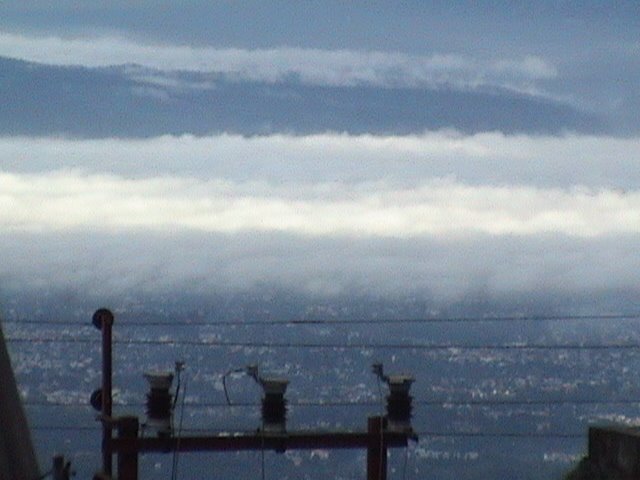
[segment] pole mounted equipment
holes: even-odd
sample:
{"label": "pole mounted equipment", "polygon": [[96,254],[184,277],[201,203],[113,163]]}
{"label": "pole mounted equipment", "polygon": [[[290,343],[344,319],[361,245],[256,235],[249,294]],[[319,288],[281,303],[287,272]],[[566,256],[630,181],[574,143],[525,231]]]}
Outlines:
{"label": "pole mounted equipment", "polygon": [[412,408],[412,398],[410,394],[410,389],[412,384],[415,380],[412,376],[404,374],[390,375],[385,374],[382,363],[377,363],[372,365],[372,371],[378,378],[382,382],[387,384],[390,394],[386,397],[387,401],[386,409],[387,409],[388,430],[393,431],[409,433],[413,431],[411,424]]}
{"label": "pole mounted equipment", "polygon": [[284,396],[289,382],[287,379],[278,377],[266,377],[259,374],[258,365],[249,365],[246,370],[247,374],[251,377],[262,387],[264,395],[262,399],[262,406],[261,410],[262,414],[263,428],[264,432],[281,433],[286,432],[286,420],[287,402]]}
{"label": "pole mounted equipment", "polygon": [[144,373],[144,377],[149,384],[150,389],[146,396],[146,407],[147,419],[146,426],[155,429],[159,437],[172,435],[172,422],[173,398],[170,392],[174,376],[173,372],[163,371],[153,371]]}
{"label": "pole mounted equipment", "polygon": [[[102,388],[95,391],[91,396],[91,402],[94,407],[100,407],[103,436],[102,443],[103,465],[101,472],[96,473],[93,480],[108,480],[113,479],[112,456],[117,455],[117,479],[122,480],[138,480],[138,458],[141,453],[148,452],[166,453],[171,452],[219,451],[270,450],[281,453],[289,449],[367,449],[367,480],[386,480],[388,447],[406,447],[410,439],[418,439],[410,426],[411,410],[411,398],[408,391],[414,379],[407,375],[386,375],[381,364],[374,365],[373,370],[381,381],[388,385],[390,394],[387,398],[387,417],[376,416],[368,418],[367,428],[365,432],[341,431],[287,431],[286,426],[287,403],[285,395],[289,382],[286,378],[261,375],[257,365],[230,370],[222,376],[223,385],[227,402],[231,405],[226,386],[226,377],[234,373],[243,373],[252,378],[263,389],[262,408],[262,427],[258,431],[232,434],[224,433],[202,436],[183,436],[179,427],[177,433],[172,430],[172,418],[176,403],[171,392],[174,375],[177,379],[175,399],[180,395],[180,374],[184,367],[183,361],[176,362],[174,372],[166,371],[148,372],[144,375],[149,384],[150,390],[147,396],[147,425],[157,429],[158,437],[145,437],[140,433],[138,417],[113,417],[111,412],[112,386],[112,335],[113,315],[108,309],[100,309],[94,314],[92,322],[102,333],[102,353],[103,363]],[[112,432],[117,429],[117,437],[113,439]]]}

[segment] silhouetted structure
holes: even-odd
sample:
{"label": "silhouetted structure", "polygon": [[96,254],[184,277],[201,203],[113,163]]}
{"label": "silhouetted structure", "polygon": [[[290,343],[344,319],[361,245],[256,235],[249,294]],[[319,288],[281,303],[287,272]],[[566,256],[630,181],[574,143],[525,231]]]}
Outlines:
{"label": "silhouetted structure", "polygon": [[0,477],[4,480],[25,480],[38,479],[40,475],[25,415],[22,406],[3,333],[0,324]]}
{"label": "silhouetted structure", "polygon": [[589,441],[588,454],[572,472],[566,476],[566,480],[635,480],[640,478],[640,428],[610,426],[608,427],[590,427],[589,432]]}
{"label": "silhouetted structure", "polygon": [[[147,413],[152,426],[157,430],[158,436],[154,438],[140,436],[139,418],[130,416],[116,417],[112,416],[112,327],[115,319],[111,311],[103,308],[96,311],[93,317],[93,325],[102,332],[102,387],[91,394],[91,402],[95,409],[101,412],[100,418],[103,428],[103,439],[102,446],[103,460],[102,471],[95,474],[94,480],[111,480],[114,474],[112,456],[117,455],[117,480],[138,480],[138,455],[147,452],[167,453],[172,452],[272,450],[281,453],[289,449],[367,449],[366,480],[387,480],[387,451],[393,447],[406,447],[409,440],[418,438],[410,425],[411,409],[411,398],[408,390],[414,378],[406,376],[386,376],[380,364],[374,365],[374,372],[390,386],[387,417],[377,416],[368,418],[367,431],[357,432],[334,431],[326,432],[289,432],[286,428],[286,402],[284,395],[288,382],[284,379],[260,376],[256,366],[247,367],[249,374],[262,386],[264,393],[262,404],[262,427],[254,433],[222,434],[203,436],[189,436],[175,435],[170,425],[172,397],[170,391],[172,376],[169,372],[156,372],[145,374],[151,389],[147,397]],[[117,437],[113,437],[112,431],[117,430]]]}

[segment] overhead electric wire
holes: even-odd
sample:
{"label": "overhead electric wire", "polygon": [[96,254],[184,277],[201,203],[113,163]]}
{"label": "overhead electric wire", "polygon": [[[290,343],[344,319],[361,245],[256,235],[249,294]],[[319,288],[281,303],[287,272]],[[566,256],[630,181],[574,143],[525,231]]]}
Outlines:
{"label": "overhead electric wire", "polygon": [[[128,345],[140,345],[161,346],[165,345],[184,346],[202,346],[222,348],[271,348],[294,349],[384,349],[411,350],[617,350],[640,349],[640,343],[604,343],[600,344],[580,343],[561,343],[553,344],[537,343],[477,344],[451,343],[436,344],[428,343],[387,343],[365,342],[356,343],[334,342],[284,342],[244,341],[210,340],[144,339],[122,339],[113,339],[113,344]],[[54,343],[71,344],[75,343],[88,344],[99,344],[99,339],[94,339],[71,337],[58,338],[46,337],[21,337],[9,336],[5,340],[10,343]]]}
{"label": "overhead electric wire", "polygon": [[[564,432],[555,432],[551,431],[547,432],[493,432],[459,431],[446,431],[418,430],[413,432],[420,437],[456,437],[496,438],[500,437],[509,438],[584,438],[584,433]],[[229,430],[215,431],[205,428],[191,428],[183,430],[185,431],[196,433],[219,433],[230,434]],[[255,433],[255,431],[245,432],[248,433]],[[310,431],[314,431],[312,428]]]}
{"label": "overhead electric wire", "polygon": [[[123,321],[118,323],[118,327],[173,326],[189,327],[216,326],[274,326],[281,325],[285,326],[306,325],[351,325],[420,324],[455,323],[521,322],[553,322],[576,321],[605,320],[640,320],[640,313],[629,313],[625,314],[595,314],[573,315],[523,315],[474,317],[454,316],[411,318],[340,319],[336,318],[312,319],[298,319],[232,320],[204,321],[153,321],[133,322]],[[71,326],[91,326],[90,322],[36,319],[5,319],[1,323],[9,324]]]}
{"label": "overhead electric wire", "polygon": [[[495,406],[602,406],[627,405],[640,405],[640,399],[602,400],[574,399],[528,400],[507,399],[499,400],[466,400],[462,399],[454,400],[443,399],[439,400],[426,400],[414,399],[413,404],[418,406],[451,407],[478,406],[476,407]],[[367,401],[303,401],[289,400],[288,405],[292,407],[307,408],[317,408],[334,407],[338,408],[363,407],[376,407],[381,405],[380,401],[375,400]],[[235,407],[244,408],[251,408],[260,406],[255,402],[236,402],[229,404],[222,402],[185,402],[184,407],[194,409]],[[28,407],[67,408],[90,407],[89,402],[66,402],[26,401],[22,404]],[[116,408],[142,408],[146,404],[142,402],[130,402],[112,405]]]}
{"label": "overhead electric wire", "polygon": [[30,429],[36,431],[77,431],[102,431],[102,428],[98,426],[89,426],[67,425],[40,425],[36,424],[30,427]]}
{"label": "overhead electric wire", "polygon": [[[339,349],[461,350],[538,351],[561,350],[640,350],[640,343],[580,343],[550,344],[546,343],[468,344],[434,343],[310,342],[202,340],[116,338],[113,343],[124,345],[176,345],[227,348],[243,347],[254,348]],[[591,315],[478,317],[459,317],[380,319],[258,320],[239,321],[197,322],[156,321],[120,323],[119,327],[177,326],[183,327],[252,326],[358,325],[465,323],[508,322],[549,322],[611,320],[640,320],[640,314],[595,314]],[[603,400],[566,398],[568,399],[532,400],[504,399],[414,399],[414,405],[441,407],[460,406],[538,406],[542,407],[563,406],[592,406],[639,405],[640,399]],[[495,432],[422,430],[417,432],[421,437],[444,438],[504,438],[521,439],[544,438],[584,438],[584,433],[558,432]],[[99,344],[99,340],[78,337],[10,336],[5,340],[16,343],[58,343]],[[292,407],[359,407],[380,405],[378,401],[301,401],[289,402]],[[4,320],[4,324],[21,325],[73,326],[91,326],[80,322],[41,320]],[[34,431],[100,431],[100,426],[93,427],[66,425],[34,425]],[[79,402],[48,402],[26,401],[26,407],[76,407],[86,405]],[[186,403],[187,408],[209,408],[228,407],[228,403],[218,402]],[[143,407],[142,403],[125,403],[113,405],[118,408]],[[233,407],[257,407],[255,402],[234,403]],[[205,429],[184,429],[195,432]]]}
{"label": "overhead electric wire", "polygon": [[[527,439],[538,438],[542,439],[551,438],[584,438],[584,433],[562,432],[493,432],[459,431],[446,431],[421,430],[414,432],[420,437],[445,438],[498,438]],[[40,425],[36,424],[30,428],[35,431],[99,431],[102,429],[98,426],[93,427],[74,425]],[[216,432],[205,428],[184,428],[183,432],[200,433],[216,433],[228,435],[230,430],[225,430]],[[255,433],[253,431],[245,433]]]}
{"label": "overhead electric wire", "polygon": [[520,438],[524,439],[539,438],[543,439],[554,438],[584,438],[585,434],[583,433],[561,432],[463,432],[431,431],[420,431],[416,432],[419,437],[452,438],[450,437],[459,438]]}
{"label": "overhead electric wire", "polygon": [[[182,399],[177,432],[177,444],[176,448],[173,452],[172,461],[172,469],[171,480],[177,480],[178,476],[179,457],[180,449],[180,440],[182,436],[185,403],[187,392],[187,377],[185,376],[183,381],[184,383],[182,395]],[[178,378],[178,385],[176,389],[175,398],[172,409],[174,412],[180,393],[180,382],[181,374],[184,364],[183,362],[176,362],[176,374]]]}

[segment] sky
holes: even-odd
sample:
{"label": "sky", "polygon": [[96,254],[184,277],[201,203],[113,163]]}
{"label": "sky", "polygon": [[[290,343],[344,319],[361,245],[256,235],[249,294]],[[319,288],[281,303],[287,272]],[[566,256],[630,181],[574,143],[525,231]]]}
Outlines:
{"label": "sky", "polygon": [[273,288],[323,298],[352,294],[391,298],[409,295],[447,303],[470,296],[618,295],[639,293],[640,162],[640,5],[636,2],[547,1],[535,2],[277,2],[46,1],[0,2],[0,288],[6,291],[60,289],[107,299],[126,294],[256,291]]}

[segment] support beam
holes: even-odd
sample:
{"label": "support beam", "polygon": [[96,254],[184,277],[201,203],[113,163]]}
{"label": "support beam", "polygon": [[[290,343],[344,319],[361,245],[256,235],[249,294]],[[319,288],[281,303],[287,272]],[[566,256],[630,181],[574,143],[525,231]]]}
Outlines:
{"label": "support beam", "polygon": [[385,419],[382,417],[370,417],[368,420],[368,433],[369,443],[367,451],[367,480],[386,480],[387,464],[387,448],[388,442],[387,435],[385,435],[384,428]]}
{"label": "support beam", "polygon": [[[123,452],[118,452],[118,480],[138,480],[138,452]],[[123,417],[118,420],[118,438],[125,439],[135,439],[138,437],[139,427],[139,422],[137,417]]]}
{"label": "support beam", "polygon": [[[179,451],[183,452],[196,451],[222,451],[265,450],[300,449],[298,450],[323,448],[330,449],[368,449],[372,444],[372,437],[369,433],[355,432],[310,432],[300,433],[293,432],[282,434],[262,434],[258,433],[233,435],[193,436],[188,436],[165,438],[114,438],[111,443],[113,453],[128,452],[158,452]],[[405,447],[408,443],[408,435],[403,433],[383,432],[384,443],[388,447]],[[380,440],[380,435],[376,434],[375,440]]]}
{"label": "support beam", "polygon": [[368,418],[368,432],[302,432],[280,433],[260,432],[245,434],[201,436],[142,438],[138,437],[138,420],[134,416],[117,419],[118,437],[111,440],[111,451],[118,456],[118,480],[138,480],[138,453],[157,452],[166,453],[174,451],[186,452],[201,451],[220,451],[272,450],[280,452],[290,449],[298,450],[323,448],[330,449],[367,449],[367,480],[386,480],[387,468],[387,452],[389,447],[406,447],[411,436],[411,432],[390,432],[385,429],[386,418],[377,416]]}

